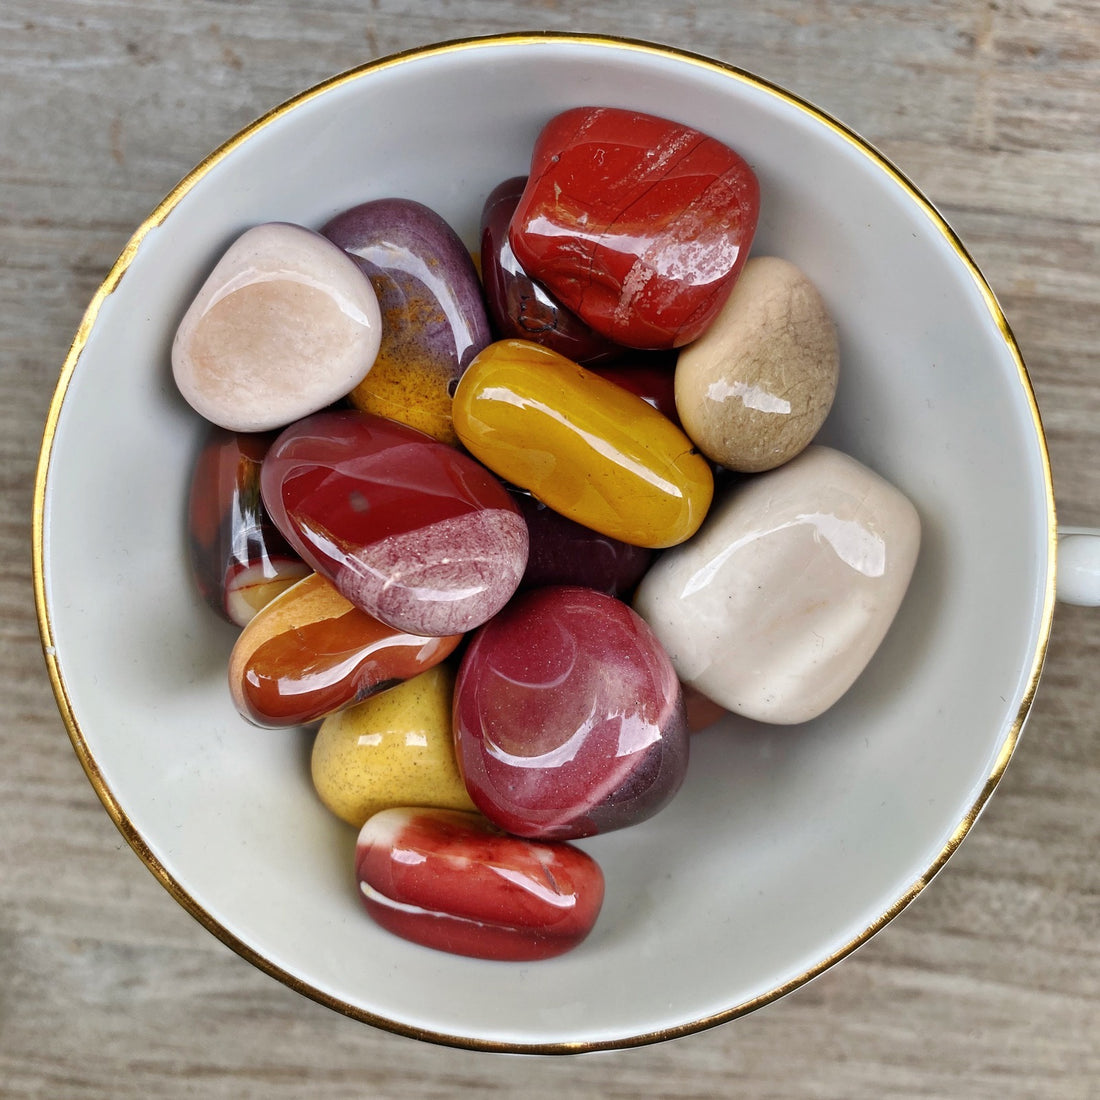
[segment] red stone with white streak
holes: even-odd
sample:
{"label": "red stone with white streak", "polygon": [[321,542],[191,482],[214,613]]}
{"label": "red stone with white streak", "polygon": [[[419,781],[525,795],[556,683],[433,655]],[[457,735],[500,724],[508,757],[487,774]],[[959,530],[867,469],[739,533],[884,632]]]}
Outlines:
{"label": "red stone with white streak", "polygon": [[534,149],[528,182],[508,229],[512,249],[522,268],[600,335],[628,347],[657,349],[683,346],[702,334],[724,302],[748,255],[759,215],[760,195],[756,175],[738,153],[697,130],[655,116],[618,108],[580,107],[555,116],[542,130]]}
{"label": "red stone with white streak", "polygon": [[526,840],[508,835],[475,813],[426,808],[398,808],[381,811],[367,820],[359,835],[356,853],[356,875],[365,909],[378,924],[405,939],[450,953],[504,961],[530,961],[558,956],[579,944],[594,927],[604,897],[604,879],[598,864],[586,853],[571,844]]}

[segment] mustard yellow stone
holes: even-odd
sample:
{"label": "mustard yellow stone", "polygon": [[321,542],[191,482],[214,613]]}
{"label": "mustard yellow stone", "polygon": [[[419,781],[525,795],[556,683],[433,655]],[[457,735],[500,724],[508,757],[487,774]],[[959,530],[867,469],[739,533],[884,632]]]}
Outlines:
{"label": "mustard yellow stone", "polygon": [[451,716],[454,674],[448,666],[439,665],[382,693],[324,719],[314,742],[311,764],[313,783],[321,801],[338,817],[359,829],[372,814],[394,806],[417,806],[474,810],[457,768],[453,747]]}
{"label": "mustard yellow stone", "polygon": [[455,392],[452,419],[459,440],[474,456],[503,479],[528,490],[550,508],[602,534],[639,546],[662,548],[683,542],[698,529],[711,503],[714,483],[709,465],[678,426],[639,397],[545,347],[522,340],[502,340],[488,346],[469,364]]}

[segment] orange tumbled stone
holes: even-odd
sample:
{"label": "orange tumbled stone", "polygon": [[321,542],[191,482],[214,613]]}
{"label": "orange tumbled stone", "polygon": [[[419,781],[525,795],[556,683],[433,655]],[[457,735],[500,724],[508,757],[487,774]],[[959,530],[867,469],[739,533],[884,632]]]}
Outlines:
{"label": "orange tumbled stone", "polygon": [[261,610],[239,636],[230,657],[229,680],[232,697],[240,713],[253,724],[266,727],[283,727],[310,723],[427,670],[444,660],[456,647],[462,636],[430,637],[408,634],[383,624],[347,601],[328,581],[315,573],[290,588]]}

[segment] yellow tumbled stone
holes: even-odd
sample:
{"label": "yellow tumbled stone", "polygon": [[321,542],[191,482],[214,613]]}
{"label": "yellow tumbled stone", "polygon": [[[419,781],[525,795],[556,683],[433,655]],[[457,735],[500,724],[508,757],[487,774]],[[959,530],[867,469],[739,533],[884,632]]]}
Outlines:
{"label": "yellow tumbled stone", "polygon": [[714,482],[707,462],[679,427],[641,398],[543,346],[520,340],[501,340],[482,350],[470,364],[456,388],[452,413],[455,430],[463,446],[498,476],[527,490],[552,509],[597,532],[634,545],[655,548],[674,546],[695,534],[711,503]]}
{"label": "yellow tumbled stone", "polygon": [[459,774],[453,748],[451,714],[454,674],[449,666],[439,665],[382,693],[324,719],[313,745],[311,765],[314,786],[322,802],[337,816],[358,828],[377,811],[394,806],[418,806],[475,810]]}

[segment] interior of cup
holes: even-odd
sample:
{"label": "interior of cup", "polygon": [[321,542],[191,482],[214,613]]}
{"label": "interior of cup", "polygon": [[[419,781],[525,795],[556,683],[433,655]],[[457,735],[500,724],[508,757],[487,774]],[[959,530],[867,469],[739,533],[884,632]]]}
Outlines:
{"label": "interior of cup", "polygon": [[[915,893],[979,810],[1019,732],[1049,630],[1051,506],[1043,443],[1027,381],[991,296],[939,219],[892,170],[848,133],[785,94],[726,68],[654,48],[603,40],[509,38],[423,51],[352,73],[283,109],[211,160],[155,215],[116,288],[103,300],[65,391],[52,443],[43,528],[46,617],[78,751],[116,820],[166,884],[217,934],[295,988],[369,1021],[442,1041],[508,1049],[584,1049],[676,1035],[763,1002],[842,956]],[[842,384],[821,439],[857,457],[906,492],[921,514],[924,541],[911,588],[885,643],[855,687],[820,720],[790,728],[730,719],[693,738],[689,778],[672,805],[647,823],[580,843],[605,869],[607,900],[593,935],[571,954],[535,965],[485,962],[438,953],[395,938],[370,923],[355,894],[352,829],[324,810],[309,784],[309,733],[252,729],[234,711],[225,680],[234,631],[214,619],[193,591],[185,554],[184,499],[202,425],[173,389],[168,352],[179,317],[223,249],[247,226],[274,219],[318,227],[336,212],[366,199],[401,195],[431,205],[474,247],[482,201],[499,181],[526,171],[535,134],[554,113],[582,103],[629,107],[686,122],[732,145],[758,172],[764,204],[754,250],[797,263],[819,287],[839,328]]]}

